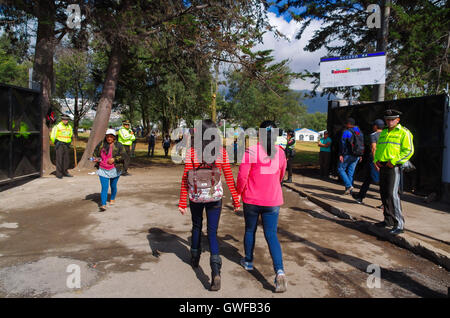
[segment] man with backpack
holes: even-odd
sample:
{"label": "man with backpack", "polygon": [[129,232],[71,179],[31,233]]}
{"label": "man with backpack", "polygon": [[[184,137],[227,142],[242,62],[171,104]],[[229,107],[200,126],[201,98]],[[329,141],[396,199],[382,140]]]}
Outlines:
{"label": "man with backpack", "polygon": [[362,160],[362,156],[364,153],[364,136],[360,129],[356,126],[354,118],[349,117],[346,122],[346,130],[343,131],[339,149],[339,155],[338,172],[345,185],[345,190],[344,195],[352,194],[353,189],[353,176],[357,163]]}
{"label": "man with backpack", "polygon": [[370,136],[370,150],[368,154],[368,160],[366,166],[366,172],[365,176],[364,181],[360,189],[359,193],[352,193],[353,197],[357,203],[362,204],[363,200],[366,196],[366,195],[371,183],[378,184],[379,182],[379,168],[375,165],[373,161],[377,143],[380,135],[385,125],[383,119],[376,119],[373,123],[372,130],[373,128],[373,132]]}
{"label": "man with backpack", "polygon": [[153,158],[154,154],[154,150],[156,141],[156,136],[154,131],[152,131],[150,135],[149,135],[147,139],[148,141],[148,152],[147,157],[150,157],[150,151]]}

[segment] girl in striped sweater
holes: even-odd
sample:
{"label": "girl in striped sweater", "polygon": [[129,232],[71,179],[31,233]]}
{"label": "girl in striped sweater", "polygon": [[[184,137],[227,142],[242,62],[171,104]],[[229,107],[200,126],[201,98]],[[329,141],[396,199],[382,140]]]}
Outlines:
{"label": "girl in striped sweater", "polygon": [[[217,134],[212,135],[219,136],[217,128],[215,124],[212,120],[202,120],[201,145],[201,155],[192,147],[186,151],[185,166],[181,184],[180,198],[179,203],[179,210],[182,215],[185,215],[187,211],[187,199],[189,190],[188,181],[188,171],[199,167],[201,163],[213,164],[223,172],[227,184],[231,193],[235,212],[239,211],[240,203],[240,199],[237,193],[234,180],[226,150],[222,146],[220,137],[212,140],[204,140],[205,132],[208,128],[217,130]],[[210,250],[210,264],[212,273],[210,291],[216,291],[220,289],[220,271],[222,262],[219,253],[219,247],[217,239],[217,232],[222,206],[222,199],[208,203],[194,202],[190,197],[189,202],[192,220],[191,260],[191,263],[194,268],[198,268],[201,251],[201,239],[203,215],[203,210],[206,210],[207,220],[207,231]],[[205,147],[209,145],[208,149],[212,149],[211,156],[205,156]],[[195,145],[195,141],[192,137],[192,145]],[[219,153],[214,153],[217,148]]]}

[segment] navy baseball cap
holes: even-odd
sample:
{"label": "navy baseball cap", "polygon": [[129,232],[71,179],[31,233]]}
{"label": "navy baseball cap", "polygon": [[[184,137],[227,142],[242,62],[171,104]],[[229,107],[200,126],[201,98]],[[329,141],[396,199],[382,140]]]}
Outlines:
{"label": "navy baseball cap", "polygon": [[384,121],[381,119],[376,119],[373,123],[373,125],[377,126],[379,129],[383,129],[385,125]]}
{"label": "navy baseball cap", "polygon": [[350,124],[354,126],[355,124],[356,123],[354,118],[350,117],[346,120],[346,124]]}

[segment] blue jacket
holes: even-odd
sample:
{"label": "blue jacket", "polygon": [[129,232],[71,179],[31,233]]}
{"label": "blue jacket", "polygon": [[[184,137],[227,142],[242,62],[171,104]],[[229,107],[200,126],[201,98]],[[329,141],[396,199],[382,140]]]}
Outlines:
{"label": "blue jacket", "polygon": [[[343,132],[342,136],[339,149],[339,155],[345,156],[346,155],[352,155],[350,143],[352,136],[352,134],[349,129],[347,129]],[[356,132],[362,133],[359,128],[360,127],[354,126],[356,127],[350,128],[352,129]]]}

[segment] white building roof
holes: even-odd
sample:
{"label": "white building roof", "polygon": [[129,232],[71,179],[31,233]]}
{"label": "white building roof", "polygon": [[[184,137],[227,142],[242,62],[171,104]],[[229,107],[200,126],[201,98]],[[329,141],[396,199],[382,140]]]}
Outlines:
{"label": "white building roof", "polygon": [[304,134],[302,133],[313,134],[319,134],[319,133],[313,130],[305,128],[303,128],[295,130],[295,133],[300,133]]}

